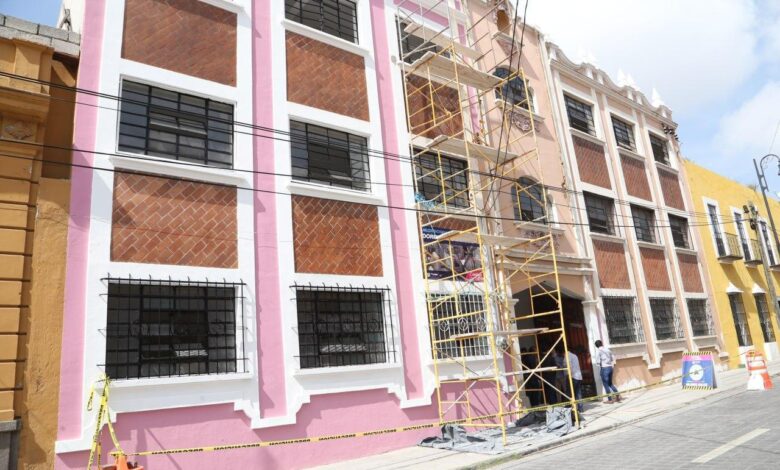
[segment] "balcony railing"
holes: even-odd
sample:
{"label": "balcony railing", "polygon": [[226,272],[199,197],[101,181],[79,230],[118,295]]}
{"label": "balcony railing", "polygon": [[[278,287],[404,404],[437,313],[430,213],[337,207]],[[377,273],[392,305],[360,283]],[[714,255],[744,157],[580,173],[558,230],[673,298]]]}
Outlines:
{"label": "balcony railing", "polygon": [[751,265],[756,265],[762,263],[761,254],[761,248],[758,241],[754,239],[750,239],[750,253],[745,253],[745,263]]}
{"label": "balcony railing", "polygon": [[716,243],[718,251],[718,258],[722,260],[735,260],[743,258],[740,246],[740,241],[736,235],[728,233],[721,234],[716,234]]}

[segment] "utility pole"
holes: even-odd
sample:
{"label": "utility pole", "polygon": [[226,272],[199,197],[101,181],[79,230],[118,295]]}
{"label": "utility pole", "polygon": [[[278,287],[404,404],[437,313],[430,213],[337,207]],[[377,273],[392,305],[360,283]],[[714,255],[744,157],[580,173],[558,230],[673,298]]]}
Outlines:
{"label": "utility pole", "polygon": [[[754,158],[754,164],[758,180],[759,186],[761,190],[772,232],[775,243],[775,250],[776,256],[780,255],[780,239],[774,221],[767,197],[768,185],[763,171],[768,163],[769,159],[775,159],[778,163],[778,173],[780,176],[780,156],[771,153],[762,157],[759,161]],[[775,294],[774,285],[774,280],[769,271],[769,266],[767,266],[763,251],[764,251],[763,244],[759,244],[762,248],[762,261],[764,265],[767,284],[769,286],[773,301],[773,309],[775,312],[777,324],[780,328],[780,308]],[[758,224],[755,226],[758,228]]]}
{"label": "utility pole", "polygon": [[753,202],[749,201],[747,205],[743,206],[743,210],[749,218],[750,227],[754,230],[758,244],[765,277],[767,286],[772,303],[778,326],[780,326],[780,309],[772,275],[770,270],[768,254],[766,252],[766,248],[763,242],[771,243],[770,239],[765,241],[762,237],[760,223],[758,217],[758,211]]}

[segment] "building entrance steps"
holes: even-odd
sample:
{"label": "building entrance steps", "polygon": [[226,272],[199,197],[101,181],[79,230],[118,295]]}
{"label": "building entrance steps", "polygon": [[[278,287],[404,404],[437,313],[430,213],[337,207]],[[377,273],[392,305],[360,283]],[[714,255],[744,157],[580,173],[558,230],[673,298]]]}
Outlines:
{"label": "building entrance steps", "polygon": [[[485,455],[413,446],[377,455],[315,467],[319,470],[334,470],[348,467],[352,470],[431,469],[455,469],[488,468],[493,465],[591,436],[686,407],[706,406],[710,400],[744,392],[749,374],[745,368],[717,372],[718,389],[706,391],[681,390],[680,381],[623,395],[624,402],[618,404],[586,403],[582,427],[559,439],[531,444],[508,445],[505,453],[498,455]],[[780,375],[780,361],[768,362],[768,369],[771,376]],[[520,467],[523,460],[517,462]]]}

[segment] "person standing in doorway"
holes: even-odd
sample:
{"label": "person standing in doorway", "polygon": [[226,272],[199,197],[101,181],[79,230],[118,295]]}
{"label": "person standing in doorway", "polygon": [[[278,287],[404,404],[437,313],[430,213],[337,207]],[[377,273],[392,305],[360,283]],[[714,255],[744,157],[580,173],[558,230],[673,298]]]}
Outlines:
{"label": "person standing in doorway", "polygon": [[571,373],[575,399],[578,400],[577,408],[578,412],[582,412],[584,408],[582,403],[578,401],[582,399],[582,374],[578,356],[570,350],[568,352],[569,366]]}
{"label": "person standing in doorway", "polygon": [[604,346],[602,340],[598,340],[594,343],[598,350],[597,355],[597,360],[600,370],[600,375],[605,392],[605,394],[609,395],[605,402],[610,404],[622,401],[617,388],[613,385],[612,381],[615,363],[616,363],[614,355],[608,348]]}

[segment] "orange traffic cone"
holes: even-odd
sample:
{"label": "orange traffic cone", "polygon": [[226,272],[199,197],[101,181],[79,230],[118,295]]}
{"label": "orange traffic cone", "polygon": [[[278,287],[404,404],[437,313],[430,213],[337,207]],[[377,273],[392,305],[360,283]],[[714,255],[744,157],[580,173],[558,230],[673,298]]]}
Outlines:
{"label": "orange traffic cone", "polygon": [[750,375],[747,386],[747,390],[767,390],[773,388],[773,384],[768,372],[766,362],[762,354],[751,350],[747,355],[747,368]]}

